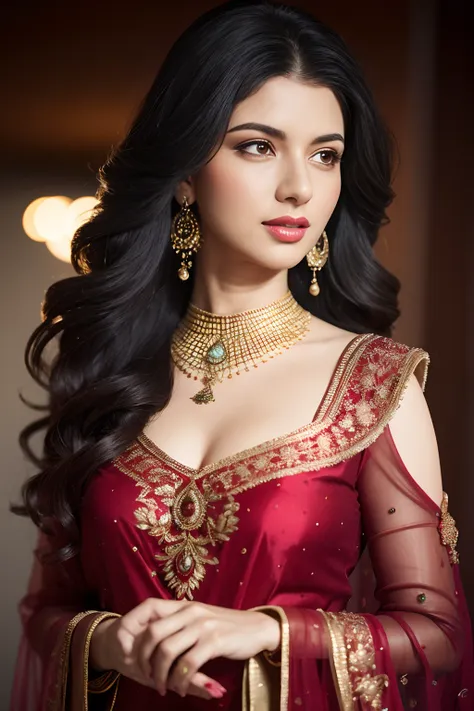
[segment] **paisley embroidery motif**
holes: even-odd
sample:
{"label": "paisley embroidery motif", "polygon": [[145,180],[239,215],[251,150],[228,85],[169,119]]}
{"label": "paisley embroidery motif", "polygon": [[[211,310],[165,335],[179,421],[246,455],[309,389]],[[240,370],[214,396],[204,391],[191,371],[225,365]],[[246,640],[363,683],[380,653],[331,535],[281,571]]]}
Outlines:
{"label": "paisley embroidery motif", "polygon": [[116,467],[135,480],[142,490],[137,499],[141,505],[134,513],[137,527],[156,538],[163,552],[155,554],[155,559],[163,563],[164,578],[170,589],[176,591],[176,597],[193,599],[193,592],[205,577],[205,565],[218,565],[218,559],[209,553],[207,548],[229,540],[229,535],[237,529],[239,505],[230,494],[222,507],[222,511],[214,518],[209,511],[215,508],[211,505],[223,498],[222,493],[217,494],[208,488],[201,490],[194,480],[188,482],[183,477],[168,469],[166,465],[161,466],[149,457],[144,457],[140,446],[136,443],[115,461]]}
{"label": "paisley embroidery motif", "polygon": [[[234,515],[239,508],[239,504],[230,497],[215,521],[211,516],[206,516],[207,503],[201,495],[202,505],[202,513],[206,521],[206,535],[191,535],[190,531],[186,529],[174,535],[168,530],[168,535],[164,537],[166,544],[163,554],[155,554],[155,559],[164,562],[165,581],[169,583],[170,589],[175,590],[178,598],[186,597],[193,599],[192,591],[199,586],[205,575],[205,564],[218,565],[217,557],[210,557],[207,547],[210,543],[214,547],[217,543],[229,540],[229,534],[236,530],[239,519]],[[178,498],[183,504],[177,515],[172,517],[175,523],[179,527],[178,518],[186,518],[183,507],[193,503],[192,494],[189,490],[192,485],[190,483],[180,494]]]}
{"label": "paisley embroidery motif", "polygon": [[239,504],[233,499],[237,494],[275,479],[332,466],[350,458],[371,444],[380,435],[398,407],[410,376],[421,364],[424,368],[420,381],[424,389],[429,357],[422,349],[409,347],[384,337],[365,333],[357,342],[334,375],[320,414],[313,422],[293,432],[266,442],[198,470],[181,465],[156,447],[143,434],[113,462],[117,468],[137,481],[143,489],[137,499],[141,506],[135,512],[137,526],[156,538],[161,550],[154,557],[162,563],[166,582],[178,597],[193,597],[192,593],[204,579],[206,565],[216,565],[219,559],[207,550],[228,540],[231,533],[237,529]]}

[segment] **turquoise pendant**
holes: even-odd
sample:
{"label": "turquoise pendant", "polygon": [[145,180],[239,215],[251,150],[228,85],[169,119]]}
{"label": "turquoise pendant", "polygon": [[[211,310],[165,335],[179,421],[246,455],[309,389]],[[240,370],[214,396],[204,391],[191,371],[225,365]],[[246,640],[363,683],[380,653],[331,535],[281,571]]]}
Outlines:
{"label": "turquoise pendant", "polygon": [[[209,348],[204,359],[211,365],[218,365],[227,359],[227,352],[224,345],[221,341],[215,341]],[[215,400],[212,389],[212,385],[214,384],[214,377],[206,377],[204,380],[204,388],[203,388],[191,398],[196,404],[205,404],[216,401]]]}
{"label": "turquoise pendant", "polygon": [[223,343],[221,341],[217,341],[209,348],[207,352],[206,359],[210,364],[219,364],[223,362],[227,357],[227,353]]}

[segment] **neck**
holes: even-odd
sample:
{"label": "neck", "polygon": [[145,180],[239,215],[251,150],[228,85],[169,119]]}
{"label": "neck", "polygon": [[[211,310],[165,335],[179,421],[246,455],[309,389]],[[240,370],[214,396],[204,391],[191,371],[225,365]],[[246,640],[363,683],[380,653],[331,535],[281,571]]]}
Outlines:
{"label": "neck", "polygon": [[252,285],[240,283],[226,283],[217,278],[196,279],[191,298],[191,303],[201,309],[217,315],[229,315],[263,307],[285,296],[288,290],[287,271],[279,274],[266,282]]}

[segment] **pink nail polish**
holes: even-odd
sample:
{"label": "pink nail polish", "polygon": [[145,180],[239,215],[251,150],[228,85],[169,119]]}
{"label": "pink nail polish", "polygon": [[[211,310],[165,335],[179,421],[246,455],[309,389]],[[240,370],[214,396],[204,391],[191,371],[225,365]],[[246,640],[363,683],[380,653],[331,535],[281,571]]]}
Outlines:
{"label": "pink nail polish", "polygon": [[225,690],[222,686],[217,684],[217,683],[208,682],[204,685],[213,698],[219,699],[223,697]]}

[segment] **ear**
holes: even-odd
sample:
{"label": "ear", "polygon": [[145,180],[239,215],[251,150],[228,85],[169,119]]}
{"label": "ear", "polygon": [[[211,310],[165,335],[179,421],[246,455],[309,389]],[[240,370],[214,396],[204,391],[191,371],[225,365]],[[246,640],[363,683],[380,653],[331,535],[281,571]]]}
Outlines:
{"label": "ear", "polygon": [[194,180],[190,175],[188,178],[179,182],[176,187],[175,194],[175,198],[180,205],[182,205],[184,201],[184,197],[186,197],[189,205],[195,202],[196,199],[194,185]]}

